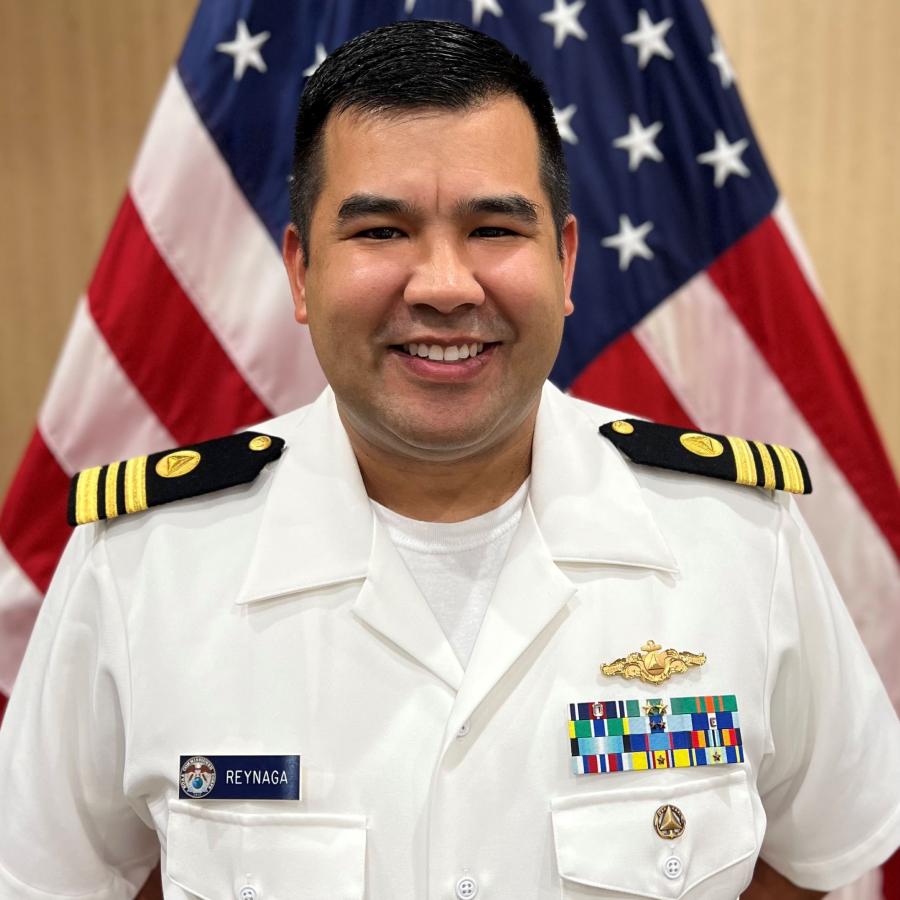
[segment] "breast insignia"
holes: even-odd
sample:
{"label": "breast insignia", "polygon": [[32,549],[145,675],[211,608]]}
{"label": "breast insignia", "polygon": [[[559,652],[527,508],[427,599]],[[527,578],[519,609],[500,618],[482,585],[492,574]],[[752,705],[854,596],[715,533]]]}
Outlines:
{"label": "breast insignia", "polygon": [[685,817],[679,808],[670,804],[658,808],[654,816],[654,827],[657,834],[662,838],[669,840],[679,837],[685,831]]}
{"label": "breast insignia", "polygon": [[651,639],[641,647],[641,651],[631,653],[610,663],[601,665],[601,674],[612,677],[619,675],[626,679],[638,678],[645,683],[658,684],[664,682],[675,674],[686,672],[689,667],[701,666],[707,662],[706,655],[671,649],[664,650]]}
{"label": "breast insignia", "polygon": [[253,481],[266,464],[279,458],[285,443],[283,439],[253,432],[244,432],[225,437],[84,470],[72,478],[68,502],[68,523],[74,526],[145,510],[151,507],[235,486]]}
{"label": "breast insignia", "polygon": [[607,438],[626,456],[635,463],[713,477],[745,485],[800,494],[811,493],[812,487],[808,469],[801,455],[788,447],[726,435],[702,433],[636,419],[614,421],[600,426],[600,433]]}

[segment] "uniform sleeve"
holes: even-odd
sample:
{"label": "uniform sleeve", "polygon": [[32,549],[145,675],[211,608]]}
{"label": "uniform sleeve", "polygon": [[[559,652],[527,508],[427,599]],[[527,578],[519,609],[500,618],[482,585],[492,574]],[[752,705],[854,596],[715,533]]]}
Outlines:
{"label": "uniform sleeve", "polygon": [[127,801],[123,789],[127,723],[130,719],[129,665],[122,617],[96,527],[78,528],[67,547],[41,609],[0,732],[0,900],[45,900],[77,897],[81,900],[115,900],[134,897],[159,855],[156,834],[146,826]]}
{"label": "uniform sleeve", "polygon": [[758,786],[768,820],[761,856],[790,880],[803,887],[827,891],[846,884],[881,864],[900,844],[900,723],[821,555],[793,500],[784,500],[770,615],[767,675],[770,743],[760,766]]}

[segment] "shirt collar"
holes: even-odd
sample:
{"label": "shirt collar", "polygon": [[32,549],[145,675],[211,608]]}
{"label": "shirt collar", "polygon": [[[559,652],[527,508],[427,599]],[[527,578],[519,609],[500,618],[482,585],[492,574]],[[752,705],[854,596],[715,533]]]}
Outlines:
{"label": "shirt collar", "polygon": [[[253,555],[237,603],[242,604],[366,578],[373,539],[373,513],[349,440],[338,415],[334,394],[328,387],[313,404],[275,421],[272,430],[284,437],[288,446],[270,477]],[[625,459],[598,432],[598,425],[615,416],[614,412],[577,403],[548,383],[543,390],[534,437],[530,499],[540,531],[555,562],[564,563],[637,566],[675,572],[678,567],[642,496],[642,492]]]}

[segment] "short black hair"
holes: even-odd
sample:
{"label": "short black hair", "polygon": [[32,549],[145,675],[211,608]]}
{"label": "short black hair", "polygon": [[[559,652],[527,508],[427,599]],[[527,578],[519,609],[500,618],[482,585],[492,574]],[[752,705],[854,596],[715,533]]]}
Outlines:
{"label": "short black hair", "polygon": [[309,261],[309,230],[312,214],[322,188],[323,177],[322,146],[324,128],[329,117],[351,109],[374,114],[399,112],[426,108],[464,110],[501,96],[517,96],[527,108],[537,129],[541,183],[549,200],[560,256],[562,252],[562,230],[570,209],[569,179],[563,150],[547,88],[525,60],[509,51],[503,44],[483,33],[454,22],[415,20],[397,22],[362,33],[337,48],[311,76],[300,99],[290,182],[291,220],[297,229],[305,258]]}

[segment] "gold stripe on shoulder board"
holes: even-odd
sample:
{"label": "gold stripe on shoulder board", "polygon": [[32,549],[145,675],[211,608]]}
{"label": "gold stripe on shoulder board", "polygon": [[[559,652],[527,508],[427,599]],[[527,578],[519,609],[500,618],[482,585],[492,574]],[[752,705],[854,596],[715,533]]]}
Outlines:
{"label": "gold stripe on shoulder board", "polygon": [[800,466],[794,451],[787,447],[776,444],[771,445],[781,465],[785,491],[800,494],[804,493],[804,480]]}
{"label": "gold stripe on shoulder board", "polygon": [[79,524],[85,524],[99,520],[98,501],[98,489],[101,466],[97,466],[84,470],[79,474],[76,489],[76,519]]}
{"label": "gold stripe on shoulder board", "polygon": [[132,458],[126,462],[124,478],[125,504],[127,514],[147,509],[146,486],[146,474],[147,456]]}

